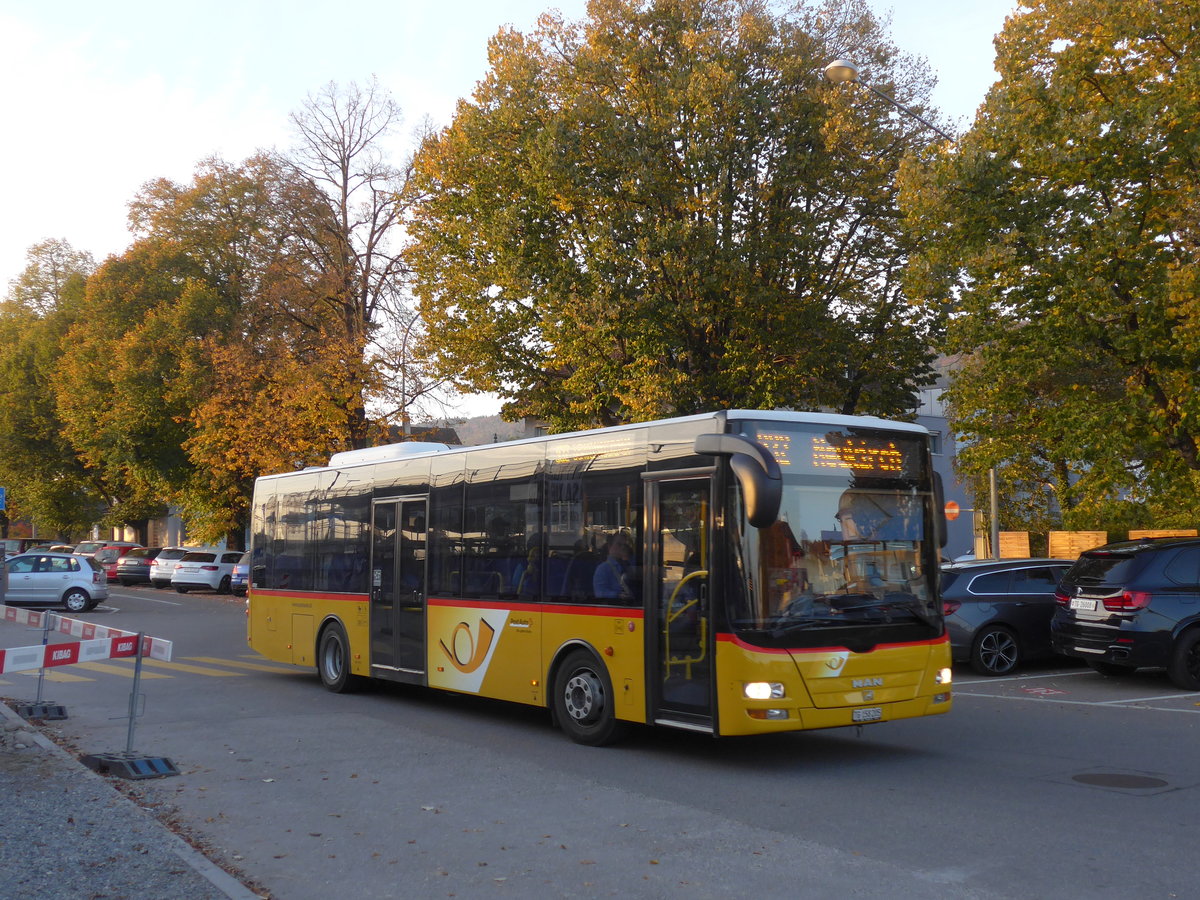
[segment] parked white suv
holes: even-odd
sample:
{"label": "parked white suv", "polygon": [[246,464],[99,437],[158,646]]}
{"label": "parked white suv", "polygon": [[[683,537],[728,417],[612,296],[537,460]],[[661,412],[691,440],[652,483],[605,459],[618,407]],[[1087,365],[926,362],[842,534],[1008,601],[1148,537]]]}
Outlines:
{"label": "parked white suv", "polygon": [[39,552],[21,554],[5,560],[4,564],[7,574],[6,603],[31,603],[48,606],[62,605],[68,611],[76,613],[89,611],[108,596],[107,576],[103,567],[92,558],[63,553]]}
{"label": "parked white suv", "polygon": [[151,562],[149,573],[150,583],[157,588],[165,588],[171,586],[175,566],[184,555],[193,550],[202,549],[194,547],[164,547]]}
{"label": "parked white suv", "polygon": [[171,583],[177,592],[185,593],[193,589],[207,589],[229,594],[233,567],[243,555],[243,551],[210,550],[194,550],[185,554],[175,565]]}

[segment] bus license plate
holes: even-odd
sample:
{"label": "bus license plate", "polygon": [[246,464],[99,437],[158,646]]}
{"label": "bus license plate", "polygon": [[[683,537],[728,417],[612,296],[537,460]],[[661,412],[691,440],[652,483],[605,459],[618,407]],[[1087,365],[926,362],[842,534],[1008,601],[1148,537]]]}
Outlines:
{"label": "bus license plate", "polygon": [[861,708],[852,710],[852,721],[856,723],[871,722],[882,720],[882,707],[873,707],[871,708]]}
{"label": "bus license plate", "polygon": [[1095,611],[1097,608],[1097,601],[1093,599],[1072,598],[1070,601],[1070,608],[1076,610]]}

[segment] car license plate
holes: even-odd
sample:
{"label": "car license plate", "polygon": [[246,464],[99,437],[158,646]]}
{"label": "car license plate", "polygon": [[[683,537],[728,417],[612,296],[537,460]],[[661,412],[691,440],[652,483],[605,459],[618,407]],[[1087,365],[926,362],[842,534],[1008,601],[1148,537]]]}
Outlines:
{"label": "car license plate", "polygon": [[1070,608],[1073,610],[1096,611],[1098,602],[1094,599],[1072,598],[1070,601]]}
{"label": "car license plate", "polygon": [[852,721],[857,723],[878,721],[882,719],[882,707],[872,707],[870,708],[861,708],[852,710]]}

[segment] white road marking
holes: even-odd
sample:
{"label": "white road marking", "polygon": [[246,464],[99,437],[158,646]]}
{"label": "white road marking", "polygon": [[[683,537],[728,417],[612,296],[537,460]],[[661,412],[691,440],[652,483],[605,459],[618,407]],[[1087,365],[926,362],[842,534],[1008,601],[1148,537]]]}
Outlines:
{"label": "white road marking", "polygon": [[1019,681],[1048,678],[1068,677],[1082,675],[1097,675],[1091,669],[1077,671],[1052,673],[1040,675],[1014,676],[981,678],[969,681],[957,681],[953,683],[960,685],[989,684],[1001,683],[1009,681]]}
{"label": "white road marking", "polygon": [[1136,703],[1150,701],[1156,701],[1174,699],[1200,697],[1196,692],[1188,692],[1188,693],[1165,695],[1159,695],[1148,697],[1102,701],[1098,701],[1099,705],[1107,704],[1130,703]]}
{"label": "white road marking", "polygon": [[[1105,706],[1115,707],[1121,704],[1143,703],[1149,700],[1160,700],[1175,699],[1179,697],[1198,696],[1194,694],[1174,695],[1164,695],[1149,698],[1094,701],[1071,700],[1054,698],[1043,695],[1004,695],[973,692],[964,692],[955,695],[955,700],[967,697],[976,697],[1005,700],[1068,705],[1077,705],[1094,707]],[[1184,708],[1145,706],[1141,708],[1157,711],[1200,714],[1200,708]]]}

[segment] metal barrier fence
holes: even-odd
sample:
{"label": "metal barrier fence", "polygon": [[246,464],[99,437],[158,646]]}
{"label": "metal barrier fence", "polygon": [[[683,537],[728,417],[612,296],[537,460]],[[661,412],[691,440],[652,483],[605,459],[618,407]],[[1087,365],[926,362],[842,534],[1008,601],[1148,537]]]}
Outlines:
{"label": "metal barrier fence", "polygon": [[[118,658],[135,658],[135,665],[129,706],[127,744],[124,753],[96,754],[83,757],[82,762],[101,773],[136,779],[180,774],[169,759],[134,754],[133,747],[143,657],[170,662],[173,648],[172,642],[47,612],[0,605],[0,617],[4,622],[42,629],[42,644],[0,650],[0,675],[39,669],[37,699],[31,703],[17,702],[16,711],[25,718],[57,719],[66,718],[65,708],[43,701],[43,685],[47,669],[87,662]],[[74,637],[79,640],[50,643],[49,637],[53,633]]]}

